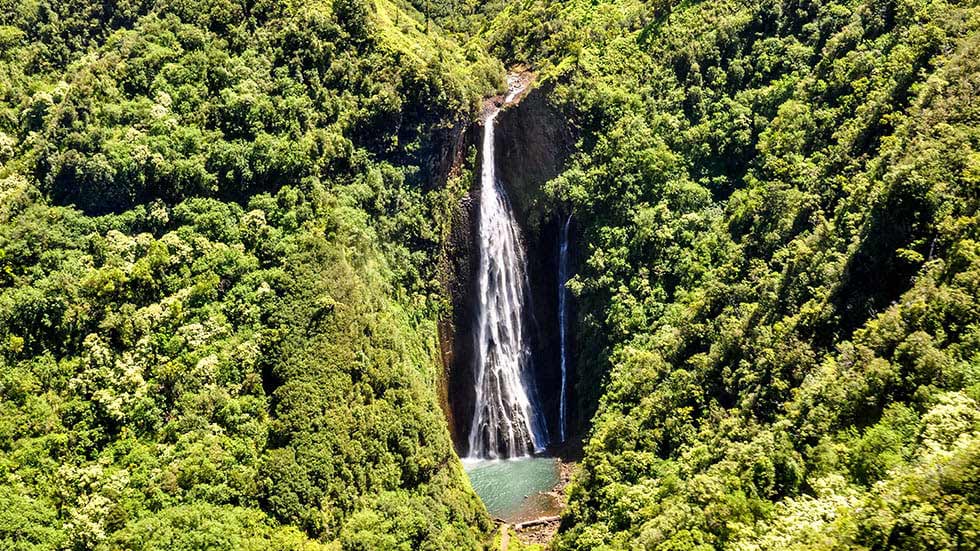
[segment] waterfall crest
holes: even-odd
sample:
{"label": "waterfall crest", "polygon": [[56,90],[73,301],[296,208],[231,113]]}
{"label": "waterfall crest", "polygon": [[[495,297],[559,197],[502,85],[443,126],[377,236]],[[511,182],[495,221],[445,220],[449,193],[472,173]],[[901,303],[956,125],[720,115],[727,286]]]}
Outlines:
{"label": "waterfall crest", "polygon": [[[513,210],[504,190],[496,178],[494,148],[494,121],[500,109],[494,108],[486,118],[482,147],[483,159],[479,222],[480,257],[479,266],[479,301],[476,337],[477,343],[475,373],[475,409],[469,436],[469,455],[473,458],[503,458],[523,456],[542,451],[547,443],[547,427],[538,403],[531,366],[531,354],[527,340],[525,306],[529,296],[529,285],[526,272],[527,260],[522,246],[520,229],[514,218]],[[512,89],[505,101],[509,101],[518,93]]]}

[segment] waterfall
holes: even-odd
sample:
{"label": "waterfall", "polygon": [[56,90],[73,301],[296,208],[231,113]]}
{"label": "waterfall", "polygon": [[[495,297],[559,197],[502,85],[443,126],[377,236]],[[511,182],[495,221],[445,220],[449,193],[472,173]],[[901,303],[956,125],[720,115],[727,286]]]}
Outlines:
{"label": "waterfall", "polygon": [[[526,268],[527,262],[521,241],[520,229],[515,220],[512,208],[504,190],[496,178],[494,148],[494,121],[499,110],[495,108],[486,119],[482,144],[483,162],[481,181],[479,225],[479,299],[476,336],[477,342],[475,373],[475,409],[469,436],[469,455],[474,458],[503,458],[523,456],[542,451],[547,443],[547,427],[537,400],[531,368],[531,356],[525,329],[526,314],[524,310],[529,290]],[[512,90],[506,101],[512,99],[516,93]]]}
{"label": "waterfall", "polygon": [[568,292],[566,287],[569,277],[569,230],[571,222],[571,215],[569,215],[562,228],[560,241],[558,275],[558,310],[560,349],[560,362],[561,378],[559,408],[559,442],[564,442],[566,438],[567,384],[568,357],[567,316]]}

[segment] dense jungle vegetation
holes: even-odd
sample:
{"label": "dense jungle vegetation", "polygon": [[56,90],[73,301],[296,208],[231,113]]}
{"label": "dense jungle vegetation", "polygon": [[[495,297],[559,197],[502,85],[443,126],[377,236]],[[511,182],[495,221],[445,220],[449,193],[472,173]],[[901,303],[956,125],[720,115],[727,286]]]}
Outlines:
{"label": "dense jungle vegetation", "polygon": [[720,0],[716,2],[530,2],[509,5],[489,30],[498,56],[537,64],[555,82],[554,100],[579,132],[578,152],[566,172],[548,185],[553,197],[571,206],[579,220],[584,260],[572,286],[579,298],[581,397],[597,406],[581,469],[574,482],[557,549],[601,549],[977,549],[980,545],[980,103],[980,10],[976,3],[935,0]]}
{"label": "dense jungle vegetation", "polygon": [[466,49],[434,28],[410,5],[388,2],[134,0],[125,2],[2,0],[0,4],[0,364],[0,549],[185,549],[473,549],[486,542],[491,521],[465,480],[435,398],[437,294],[430,261],[442,241],[441,211],[459,192],[431,185],[433,137],[459,121],[469,121],[482,96],[500,86],[504,68],[481,49]]}
{"label": "dense jungle vegetation", "polygon": [[529,65],[578,139],[565,172],[544,188],[551,205],[575,213],[579,267],[570,285],[577,303],[578,407],[586,411],[585,450],[554,547],[564,550],[979,549],[980,535],[980,5],[942,0],[523,0],[485,3],[438,0],[0,0],[0,547],[20,551],[58,549],[480,549],[490,542],[491,520],[466,483],[436,401],[436,319],[444,305],[435,274],[449,210],[469,185],[465,177],[438,186],[432,167],[446,129],[473,119],[481,98],[501,89],[504,65]]}

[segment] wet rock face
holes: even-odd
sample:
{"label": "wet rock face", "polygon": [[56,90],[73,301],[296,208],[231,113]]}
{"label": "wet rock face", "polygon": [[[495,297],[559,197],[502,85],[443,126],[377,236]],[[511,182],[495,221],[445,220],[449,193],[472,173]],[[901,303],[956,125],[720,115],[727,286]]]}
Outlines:
{"label": "wet rock face", "polygon": [[[520,102],[500,111],[495,128],[496,167],[499,179],[503,182],[522,230],[527,250],[531,298],[528,326],[531,330],[530,340],[539,398],[546,415],[549,433],[557,434],[560,375],[560,344],[558,324],[558,243],[563,217],[545,200],[542,188],[545,183],[559,174],[573,149],[574,140],[564,118],[547,100],[549,89],[544,87],[530,91]],[[483,159],[478,157],[475,167],[461,167],[474,173],[472,189],[453,210],[449,240],[444,246],[442,264],[442,286],[453,309],[440,320],[439,328],[443,367],[443,379],[440,383],[441,400],[458,453],[462,456],[468,455],[467,438],[472,420],[475,397],[473,364],[477,337],[473,334],[477,312],[479,252],[478,233],[480,184],[479,177]],[[460,152],[480,142],[483,132],[482,125],[474,124],[468,128],[460,142]],[[450,157],[462,164],[463,154],[451,152]]]}
{"label": "wet rock face", "polygon": [[534,318],[531,339],[539,395],[548,420],[549,433],[557,439],[561,379],[560,360],[560,338],[558,320],[558,266],[560,231],[565,216],[546,200],[542,188],[547,182],[560,174],[574,146],[574,139],[564,116],[548,102],[550,87],[543,87],[531,91],[518,103],[499,113],[495,137],[498,176],[505,186],[524,234],[529,262],[528,268],[532,298],[531,309]]}
{"label": "wet rock face", "polygon": [[[440,286],[450,309],[439,318],[438,329],[442,371],[438,384],[438,398],[448,423],[452,439],[460,453],[459,444],[465,442],[475,399],[474,379],[471,368],[473,360],[473,320],[476,315],[471,297],[475,296],[478,253],[476,238],[478,230],[478,195],[470,191],[449,212],[450,232],[441,252],[439,272]],[[444,185],[451,178],[477,169],[466,164],[466,152],[480,140],[480,128],[468,122],[449,134],[439,157],[433,161],[437,185]]]}
{"label": "wet rock face", "polygon": [[467,438],[475,404],[475,375],[472,368],[474,360],[476,337],[474,331],[477,312],[477,301],[478,245],[475,238],[478,231],[478,198],[471,193],[465,196],[453,212],[450,238],[444,249],[444,279],[442,283],[452,308],[440,321],[439,331],[444,373],[441,389],[443,408],[447,416],[452,439],[460,456],[465,456]]}
{"label": "wet rock face", "polygon": [[465,157],[468,146],[473,145],[472,136],[472,124],[467,120],[460,120],[447,127],[436,130],[429,141],[422,146],[426,149],[423,155],[424,162],[421,167],[423,182],[427,183],[425,191],[444,186],[451,177],[458,175],[459,171],[465,169]]}
{"label": "wet rock face", "polygon": [[518,103],[504,109],[499,115],[495,133],[495,143],[498,177],[504,182],[510,199],[529,240],[533,237],[540,237],[541,226],[555,216],[550,205],[545,204],[542,188],[545,183],[559,175],[574,147],[574,139],[564,116],[547,101],[552,88],[546,86],[531,91]]}

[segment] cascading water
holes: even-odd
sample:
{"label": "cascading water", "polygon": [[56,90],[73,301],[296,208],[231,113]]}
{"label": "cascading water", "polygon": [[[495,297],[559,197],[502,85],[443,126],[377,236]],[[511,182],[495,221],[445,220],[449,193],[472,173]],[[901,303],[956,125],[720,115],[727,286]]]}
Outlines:
{"label": "cascading water", "polygon": [[558,310],[560,349],[560,362],[561,380],[559,406],[559,442],[565,442],[566,438],[567,385],[568,357],[567,317],[568,291],[566,286],[569,278],[569,230],[571,222],[571,215],[569,215],[562,228],[559,252],[558,281]]}
{"label": "cascading water", "polygon": [[[525,332],[525,308],[529,287],[526,270],[527,261],[521,245],[520,230],[505,192],[496,177],[494,149],[494,121],[500,109],[494,108],[486,118],[482,145],[483,161],[481,184],[479,227],[480,246],[478,323],[475,374],[475,409],[469,436],[469,457],[474,458],[506,458],[523,456],[542,451],[547,443],[547,427],[537,400],[531,369],[531,355]],[[519,91],[512,88],[504,102],[510,102]]]}

